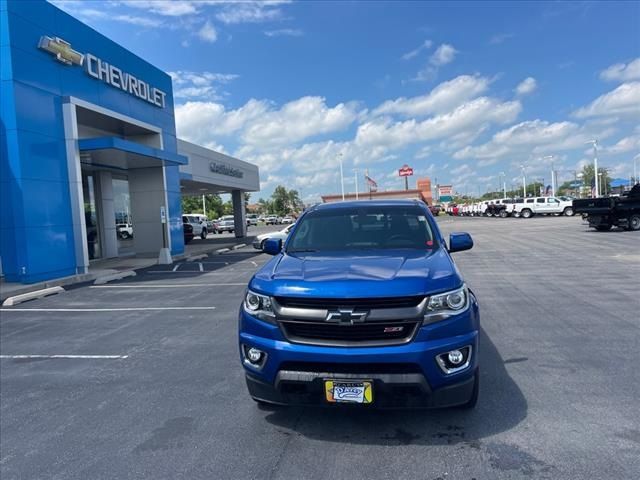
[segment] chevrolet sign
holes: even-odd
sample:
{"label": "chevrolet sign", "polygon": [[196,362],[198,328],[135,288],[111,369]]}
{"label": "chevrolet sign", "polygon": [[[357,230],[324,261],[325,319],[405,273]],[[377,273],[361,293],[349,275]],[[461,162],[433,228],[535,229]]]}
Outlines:
{"label": "chevrolet sign", "polygon": [[231,167],[227,165],[219,163],[214,162],[210,162],[209,166],[211,172],[223,175],[230,176],[238,178],[243,178],[243,171],[239,169]]}
{"label": "chevrolet sign", "polygon": [[84,55],[72,49],[69,43],[57,37],[42,36],[37,47],[50,53],[55,56],[56,60],[66,65],[77,65],[81,66],[83,63]]}
{"label": "chevrolet sign", "polygon": [[82,54],[72,49],[69,43],[57,37],[42,36],[37,47],[52,54],[60,62],[66,65],[76,65],[85,67],[85,72],[92,77],[127,93],[161,108],[165,107],[166,92],[151,86],[146,82],[124,71],[89,53]]}

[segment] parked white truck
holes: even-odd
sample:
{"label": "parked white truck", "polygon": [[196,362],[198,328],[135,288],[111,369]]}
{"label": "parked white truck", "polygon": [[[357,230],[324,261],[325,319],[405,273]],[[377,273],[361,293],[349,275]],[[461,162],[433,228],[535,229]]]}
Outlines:
{"label": "parked white truck", "polygon": [[564,201],[554,197],[531,197],[526,199],[521,203],[514,203],[512,213],[515,216],[519,216],[523,218],[529,218],[534,215],[546,215],[553,214],[558,215],[573,216],[574,214],[573,206],[571,201]]}

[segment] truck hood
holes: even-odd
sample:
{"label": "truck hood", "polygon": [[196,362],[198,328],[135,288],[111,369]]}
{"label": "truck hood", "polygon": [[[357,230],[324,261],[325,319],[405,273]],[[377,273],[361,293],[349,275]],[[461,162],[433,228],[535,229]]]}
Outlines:
{"label": "truck hood", "polygon": [[256,273],[249,284],[251,289],[264,294],[276,296],[297,296],[331,298],[351,298],[426,295],[459,287],[462,283],[461,275],[446,251],[438,249],[432,252],[427,251],[388,250],[382,254],[374,253],[322,254],[318,253],[302,254],[298,253],[290,255],[285,253],[276,256]]}

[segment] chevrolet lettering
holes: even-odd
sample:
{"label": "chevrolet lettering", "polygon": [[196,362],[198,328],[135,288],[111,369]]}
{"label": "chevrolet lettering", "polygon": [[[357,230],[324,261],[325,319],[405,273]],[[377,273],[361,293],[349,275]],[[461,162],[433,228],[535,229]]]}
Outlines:
{"label": "chevrolet lettering", "polygon": [[83,54],[71,48],[71,44],[58,37],[42,36],[38,44],[39,48],[52,54],[60,62],[68,66],[76,65],[85,67],[85,71],[88,75],[109,85],[154,105],[160,108],[164,108],[166,103],[166,92],[152,86],[148,83],[97,57],[91,53]]}

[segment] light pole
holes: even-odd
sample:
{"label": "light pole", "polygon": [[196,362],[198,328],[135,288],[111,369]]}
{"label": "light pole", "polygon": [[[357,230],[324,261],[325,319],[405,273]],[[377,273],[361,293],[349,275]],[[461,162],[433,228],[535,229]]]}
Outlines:
{"label": "light pole", "polygon": [[506,188],[506,177],[505,172],[500,172],[500,176],[502,180],[502,186],[501,184],[503,191],[503,198],[505,198],[507,197]]}
{"label": "light pole", "polygon": [[527,194],[526,193],[526,180],[525,167],[524,165],[520,165],[522,171],[523,187],[523,198],[526,198]]}
{"label": "light pole", "polygon": [[640,154],[639,154],[634,157],[634,185],[640,183],[640,180],[638,179],[637,166],[637,161],[640,157]]}
{"label": "light pole", "polygon": [[551,178],[552,196],[555,196],[556,192],[556,191],[555,171],[553,161],[554,155],[549,155],[544,157],[543,156],[543,160],[549,159],[552,161],[551,164]]}
{"label": "light pole", "polygon": [[343,169],[342,156],[342,152],[338,154],[340,166],[341,190],[342,196],[342,201],[345,201],[344,182]]}
{"label": "light pole", "polygon": [[359,198],[358,183],[358,170],[356,169],[354,169],[355,190],[356,200],[360,199]]}
{"label": "light pole", "polygon": [[594,177],[595,189],[596,189],[595,193],[595,197],[598,198],[600,194],[599,190],[598,171],[597,147],[597,139],[596,139],[586,142],[586,144],[591,144],[593,145],[594,157]]}

